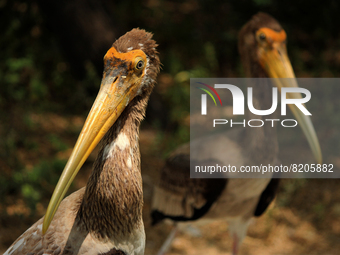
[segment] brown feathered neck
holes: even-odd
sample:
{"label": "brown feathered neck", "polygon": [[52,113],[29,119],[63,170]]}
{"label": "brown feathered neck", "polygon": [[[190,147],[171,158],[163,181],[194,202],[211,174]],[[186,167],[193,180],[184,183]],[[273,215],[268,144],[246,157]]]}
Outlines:
{"label": "brown feathered neck", "polygon": [[[256,39],[256,32],[261,28],[269,28],[278,32],[282,30],[281,25],[271,16],[265,13],[260,12],[252,17],[252,19],[245,24],[239,33],[238,40],[238,45],[239,51],[241,58],[242,64],[246,74],[246,77],[253,78],[268,78],[268,75],[265,70],[261,66],[259,61],[257,52],[259,46]],[[260,81],[254,84],[253,94],[254,102],[256,109],[270,109],[272,100],[271,93],[272,84],[268,82],[262,82]]]}
{"label": "brown feathered neck", "polygon": [[133,99],[107,133],[102,140],[100,151],[94,164],[92,173],[87,184],[83,200],[77,215],[77,219],[81,224],[93,236],[99,239],[107,240],[112,239],[120,240],[132,232],[133,228],[138,228],[142,223],[142,217],[143,195],[141,174],[140,170],[139,131],[140,122],[144,117],[148,99],[155,84],[156,77],[160,68],[160,63],[156,47],[157,45],[153,39],[151,34],[139,29],[134,29],[120,38],[112,45],[117,51],[122,53],[137,49],[143,50],[147,57],[146,70],[146,74],[143,79],[143,85],[140,94]]}
{"label": "brown feathered neck", "polygon": [[[269,28],[278,32],[282,30],[281,25],[271,16],[265,13],[260,12],[252,17],[250,21],[245,24],[239,33],[238,40],[238,47],[246,77],[255,78],[268,78],[267,74],[260,64],[257,53],[258,49],[258,44],[255,36],[257,31],[261,28]],[[270,121],[260,128],[246,128],[244,138],[246,151],[250,152],[249,158],[251,158],[252,162],[269,163],[277,156],[278,148],[276,128],[272,128]],[[272,104],[272,84],[267,81],[259,80],[253,86],[253,104],[256,109],[269,109]],[[248,112],[247,119],[277,119],[275,113],[269,116],[258,116]],[[254,151],[260,152],[255,154]]]}

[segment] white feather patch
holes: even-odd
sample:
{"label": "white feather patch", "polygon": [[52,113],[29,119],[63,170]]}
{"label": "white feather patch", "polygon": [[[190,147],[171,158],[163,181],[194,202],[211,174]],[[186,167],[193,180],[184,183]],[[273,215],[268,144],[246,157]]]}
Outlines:
{"label": "white feather patch", "polygon": [[19,248],[20,248],[22,244],[25,244],[25,239],[24,237],[22,238],[15,243],[12,247],[13,248],[8,249],[3,255],[10,255]]}
{"label": "white feather patch", "polygon": [[132,161],[130,155],[129,158],[127,160],[127,166],[128,168],[132,168]]}
{"label": "white feather patch", "polygon": [[129,146],[130,146],[130,143],[128,138],[125,133],[121,133],[123,132],[119,133],[116,139],[104,148],[103,156],[103,160],[108,159],[106,158],[112,157],[114,151],[118,146],[118,149],[123,150]]}
{"label": "white feather patch", "polygon": [[42,230],[42,224],[41,224],[36,227],[40,230]]}
{"label": "white feather patch", "polygon": [[120,133],[116,139],[115,142],[116,146],[121,150],[123,150],[130,145],[129,139],[128,138],[125,133]]}

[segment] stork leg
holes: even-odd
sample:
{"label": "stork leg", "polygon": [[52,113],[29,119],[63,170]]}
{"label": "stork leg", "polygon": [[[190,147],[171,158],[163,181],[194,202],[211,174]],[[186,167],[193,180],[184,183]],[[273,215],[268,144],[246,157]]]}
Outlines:
{"label": "stork leg", "polygon": [[241,218],[243,217],[238,217],[231,220],[229,222],[229,231],[230,235],[233,239],[232,248],[232,255],[237,255],[239,251],[239,248],[243,240],[246,235],[248,227],[249,226],[251,222],[251,218],[245,219]]}
{"label": "stork leg", "polygon": [[173,229],[171,231],[167,238],[158,252],[157,255],[164,255],[169,249],[173,241],[178,230],[178,226],[176,224]]}
{"label": "stork leg", "polygon": [[237,255],[239,250],[239,243],[240,245],[239,239],[236,233],[234,233],[233,238],[232,251],[232,255]]}

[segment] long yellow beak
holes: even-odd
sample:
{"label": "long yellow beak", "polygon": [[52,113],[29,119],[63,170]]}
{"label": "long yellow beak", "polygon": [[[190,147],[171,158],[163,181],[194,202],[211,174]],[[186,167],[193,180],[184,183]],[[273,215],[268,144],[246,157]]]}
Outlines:
{"label": "long yellow beak", "polygon": [[[261,49],[259,53],[260,62],[262,66],[266,71],[270,78],[282,78],[280,79],[273,79],[280,91],[284,87],[298,87],[296,79],[292,66],[288,57],[285,44],[281,43],[274,43],[273,48],[271,49]],[[294,104],[288,104],[291,110],[297,120],[303,131],[307,139],[317,163],[322,164],[322,155],[318,139],[315,132],[314,127],[309,116],[304,115]],[[300,93],[289,93],[286,97],[297,99],[301,99],[302,97]],[[288,79],[282,79],[284,78],[290,78]]]}
{"label": "long yellow beak", "polygon": [[138,85],[135,79],[128,80],[125,75],[123,78],[120,74],[124,70],[119,71],[119,67],[105,72],[102,80],[100,90],[87,118],[70,157],[64,169],[55,189],[47,209],[42,228],[43,234],[45,234],[58,208],[70,185],[85,161],[93,150],[117,119],[131,100],[135,97],[137,93]]}

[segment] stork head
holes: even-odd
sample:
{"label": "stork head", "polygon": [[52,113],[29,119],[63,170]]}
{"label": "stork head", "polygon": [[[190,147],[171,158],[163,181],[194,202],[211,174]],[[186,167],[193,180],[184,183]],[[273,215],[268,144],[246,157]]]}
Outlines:
{"label": "stork head", "polygon": [[[268,77],[271,78],[282,78],[280,79],[273,79],[273,85],[277,86],[279,90],[284,87],[298,87],[298,86],[293,69],[287,54],[286,45],[286,34],[282,27],[274,18],[267,14],[260,12],[252,17],[252,19],[244,25],[239,34],[238,42],[239,52],[241,56],[241,60],[246,73],[247,77],[260,78]],[[309,117],[305,115],[294,105],[289,105],[291,110],[299,123],[307,139],[318,164],[322,162],[322,156],[320,146],[312,123]],[[301,94],[297,93],[290,93],[286,95],[291,98],[297,99],[301,99]],[[282,79],[284,78],[291,78],[289,79]]]}
{"label": "stork head", "polygon": [[104,58],[104,72],[99,92],[87,118],[70,157],[67,163],[51,198],[44,220],[43,229],[43,233],[46,232],[60,203],[65,195],[69,187],[82,165],[99,142],[122,113],[128,105],[133,105],[138,106],[143,115],[148,98],[154,86],[156,78],[160,68],[160,63],[157,50],[156,51],[157,43],[152,39],[152,34],[139,29],[134,29],[118,39],[112,46],[106,54]]}
{"label": "stork head", "polygon": [[295,75],[288,57],[286,47],[286,33],[279,23],[274,18],[267,14],[260,12],[252,17],[250,21],[244,25],[239,34],[238,46],[241,57],[242,63],[245,69],[247,77],[259,77],[282,78],[294,78]]}
{"label": "stork head", "polygon": [[139,96],[146,92],[150,94],[155,83],[156,78],[160,68],[160,62],[156,48],[157,46],[156,42],[152,38],[152,34],[139,29],[134,29],[127,33],[116,41],[104,57],[104,72],[102,84],[106,77],[110,79],[117,78],[117,86],[124,84],[131,88],[133,93],[128,96]]}

